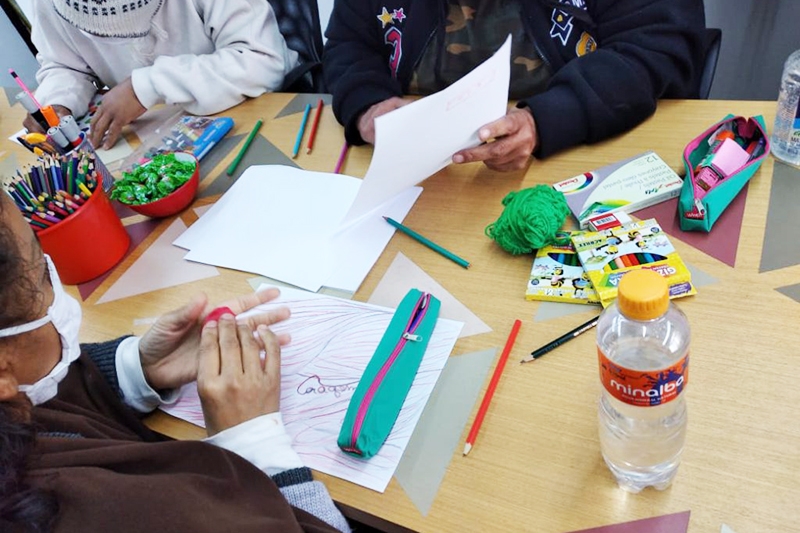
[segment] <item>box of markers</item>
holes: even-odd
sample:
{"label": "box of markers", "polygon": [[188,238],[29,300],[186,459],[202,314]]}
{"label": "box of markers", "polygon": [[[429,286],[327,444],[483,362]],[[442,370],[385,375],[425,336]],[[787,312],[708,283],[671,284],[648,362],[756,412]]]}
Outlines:
{"label": "box of markers", "polygon": [[671,298],[697,294],[691,282],[691,273],[655,219],[648,219],[597,232],[578,232],[572,235],[572,242],[579,259],[604,307],[610,304],[616,297],[619,280],[627,272],[638,269],[652,269],[667,279]]}

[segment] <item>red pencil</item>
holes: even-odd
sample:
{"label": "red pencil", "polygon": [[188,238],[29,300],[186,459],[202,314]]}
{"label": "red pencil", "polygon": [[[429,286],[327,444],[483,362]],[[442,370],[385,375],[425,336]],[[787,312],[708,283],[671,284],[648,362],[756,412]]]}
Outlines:
{"label": "red pencil", "polygon": [[313,122],[308,141],[307,150],[307,154],[310,154],[312,150],[322,110],[324,103],[322,99],[319,99]]}
{"label": "red pencil", "polygon": [[496,367],[475,419],[466,440],[463,455],[466,456],[471,450],[476,438],[504,368],[521,326],[521,322],[518,318],[514,323],[502,353]]}

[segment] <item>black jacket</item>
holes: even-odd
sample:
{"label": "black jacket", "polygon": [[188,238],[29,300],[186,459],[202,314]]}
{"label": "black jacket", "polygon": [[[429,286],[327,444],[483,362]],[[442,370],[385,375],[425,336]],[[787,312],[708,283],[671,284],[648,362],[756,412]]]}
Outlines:
{"label": "black jacket", "polygon": [[[703,59],[704,8],[701,0],[520,0],[525,28],[554,73],[546,91],[520,101],[518,105],[530,107],[540,136],[536,155],[543,157],[576,144],[596,142],[625,131],[640,123],[655,111],[657,99],[664,97],[679,98],[696,98]],[[326,82],[333,95],[333,108],[337,118],[345,127],[346,138],[352,144],[364,144],[357,129],[357,118],[372,104],[406,93],[415,66],[421,57],[429,39],[445,25],[447,0],[398,0],[390,4],[380,0],[336,0],[326,34],[327,40],[323,59]],[[400,15],[384,26],[379,17],[385,8]],[[389,64],[396,66],[395,77]],[[588,53],[596,43],[596,51]]]}

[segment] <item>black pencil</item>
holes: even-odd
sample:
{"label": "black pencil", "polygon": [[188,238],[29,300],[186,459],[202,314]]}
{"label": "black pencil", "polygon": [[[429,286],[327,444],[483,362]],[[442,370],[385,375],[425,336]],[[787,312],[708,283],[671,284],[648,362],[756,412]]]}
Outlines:
{"label": "black pencil", "polygon": [[599,318],[599,316],[593,318],[581,325],[534,351],[528,356],[519,362],[522,363],[533,361],[551,351],[566,342],[574,338],[591,329],[597,325]]}

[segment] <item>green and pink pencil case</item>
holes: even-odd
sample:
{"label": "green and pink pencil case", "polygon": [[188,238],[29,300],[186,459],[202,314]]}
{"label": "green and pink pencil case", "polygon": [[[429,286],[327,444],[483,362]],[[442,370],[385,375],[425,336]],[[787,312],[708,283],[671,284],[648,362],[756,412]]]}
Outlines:
{"label": "green and pink pencil case", "polygon": [[683,231],[700,231],[709,232],[720,216],[756,172],[769,152],[770,146],[763,117],[759,116],[748,118],[728,114],[722,121],[713,125],[686,146],[683,156],[686,174],[680,193],[678,211],[680,226]]}
{"label": "green and pink pencil case", "polygon": [[364,372],[350,401],[337,442],[338,446],[346,453],[366,459],[376,454],[388,437],[404,403],[424,356],[439,314],[440,301],[428,293],[413,289],[408,292],[395,312],[391,321]]}

